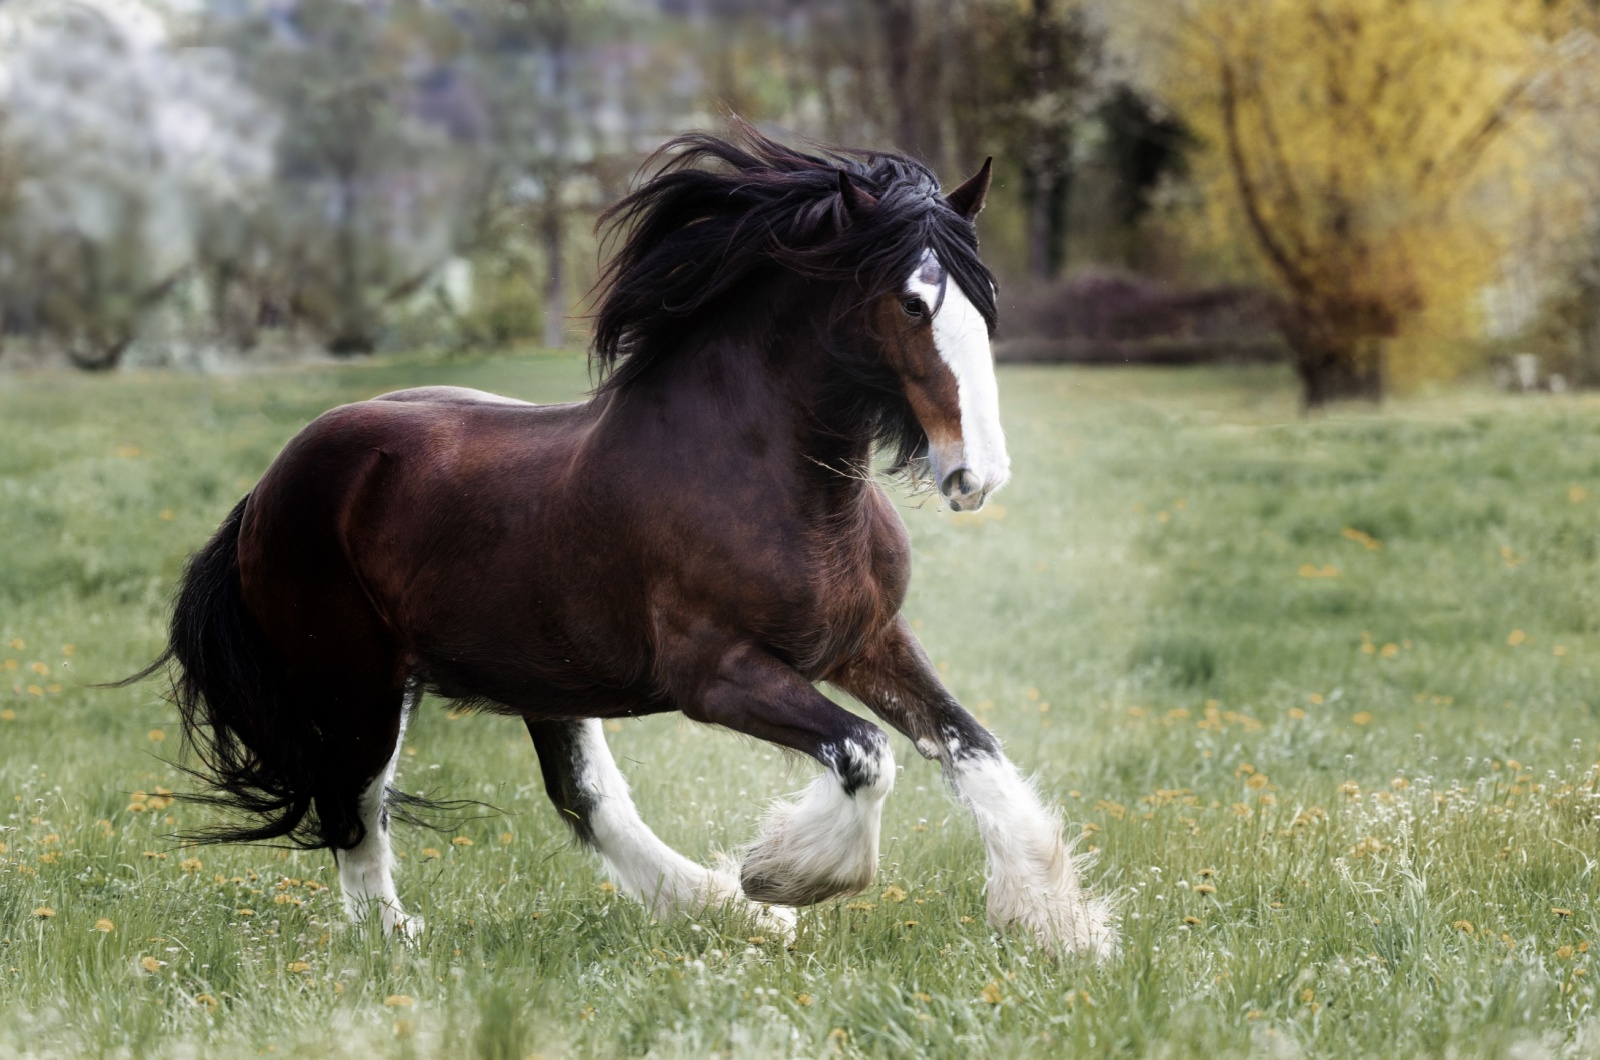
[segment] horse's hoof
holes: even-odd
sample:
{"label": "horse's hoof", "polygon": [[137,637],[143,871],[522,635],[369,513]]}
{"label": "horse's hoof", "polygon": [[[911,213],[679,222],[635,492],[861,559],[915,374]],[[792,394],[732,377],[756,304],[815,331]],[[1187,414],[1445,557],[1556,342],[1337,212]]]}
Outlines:
{"label": "horse's hoof", "polygon": [[803,907],[858,893],[870,886],[874,874],[870,871],[851,879],[840,879],[832,877],[807,877],[784,871],[780,867],[760,863],[754,848],[741,873],[741,890],[750,901],[775,906]]}
{"label": "horse's hoof", "polygon": [[384,930],[386,935],[397,938],[407,943],[415,943],[419,941],[425,926],[423,917],[405,914],[397,911],[393,912],[386,910],[383,915]]}

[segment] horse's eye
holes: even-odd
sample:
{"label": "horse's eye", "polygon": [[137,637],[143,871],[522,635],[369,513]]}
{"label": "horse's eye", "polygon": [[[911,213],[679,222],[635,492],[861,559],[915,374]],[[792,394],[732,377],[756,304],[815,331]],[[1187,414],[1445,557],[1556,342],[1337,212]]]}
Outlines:
{"label": "horse's eye", "polygon": [[919,319],[928,316],[928,307],[922,298],[918,296],[910,296],[902,299],[901,304],[903,310],[910,318]]}

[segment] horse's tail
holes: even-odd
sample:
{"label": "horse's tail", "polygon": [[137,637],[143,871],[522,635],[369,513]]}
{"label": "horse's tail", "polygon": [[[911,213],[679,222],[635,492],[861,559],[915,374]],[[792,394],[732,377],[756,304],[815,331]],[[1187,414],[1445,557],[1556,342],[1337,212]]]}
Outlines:
{"label": "horse's tail", "polygon": [[318,781],[317,754],[322,741],[300,698],[291,693],[263,633],[243,603],[238,563],[239,534],[248,495],[237,504],[207,544],[188,561],[177,592],[166,651],[148,667],[115,685],[128,685],[165,669],[171,681],[170,698],[180,711],[185,742],[194,749],[202,767],[191,771],[215,790],[186,799],[226,807],[250,819],[248,823],[216,826],[184,837],[198,842],[241,842],[279,838],[306,848],[336,847],[312,810]]}

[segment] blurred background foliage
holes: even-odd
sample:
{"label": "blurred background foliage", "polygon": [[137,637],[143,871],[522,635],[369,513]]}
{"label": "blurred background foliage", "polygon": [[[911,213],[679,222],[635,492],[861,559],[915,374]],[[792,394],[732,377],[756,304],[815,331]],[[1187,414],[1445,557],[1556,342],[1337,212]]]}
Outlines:
{"label": "blurred background foliage", "polygon": [[909,151],[953,183],[993,154],[998,182],[983,223],[986,252],[1003,281],[1004,358],[1093,362],[1287,359],[1296,366],[1308,406],[1451,378],[1523,351],[1541,357],[1540,386],[1600,384],[1600,39],[1600,12],[1586,0],[705,0],[14,0],[0,9],[0,366],[66,362],[86,369],[356,355],[378,350],[581,344],[597,255],[593,218],[624,191],[644,158],[677,131],[719,127],[726,109],[780,134]]}

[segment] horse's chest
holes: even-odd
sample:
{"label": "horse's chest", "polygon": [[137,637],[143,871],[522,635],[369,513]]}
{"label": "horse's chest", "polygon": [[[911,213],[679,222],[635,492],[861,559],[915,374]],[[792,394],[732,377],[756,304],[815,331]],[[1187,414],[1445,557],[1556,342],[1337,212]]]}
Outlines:
{"label": "horse's chest", "polygon": [[812,580],[814,613],[808,627],[808,650],[801,653],[807,670],[825,672],[855,656],[900,610],[909,582],[909,543],[903,526],[891,509],[886,513],[871,511],[857,532],[818,539]]}

